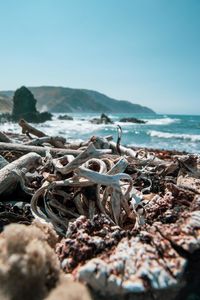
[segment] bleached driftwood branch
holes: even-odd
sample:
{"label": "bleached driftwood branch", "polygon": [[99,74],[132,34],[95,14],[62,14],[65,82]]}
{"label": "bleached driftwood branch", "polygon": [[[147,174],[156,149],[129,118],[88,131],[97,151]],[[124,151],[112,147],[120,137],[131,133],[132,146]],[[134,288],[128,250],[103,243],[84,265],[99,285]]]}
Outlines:
{"label": "bleached driftwood branch", "polygon": [[6,134],[1,131],[0,132],[0,142],[11,143],[12,143],[12,141]]}
{"label": "bleached driftwood branch", "polygon": [[70,162],[65,166],[62,165],[60,161],[60,159],[55,159],[53,162],[54,165],[57,171],[61,172],[63,174],[67,174],[71,172],[77,168],[88,160],[92,158],[97,158],[101,157],[106,154],[110,154],[111,152],[111,150],[107,149],[99,150],[94,147],[93,143],[90,143],[88,147],[88,148],[78,155],[75,159]]}
{"label": "bleached driftwood branch", "polygon": [[108,172],[107,174],[109,175],[113,175],[115,174],[124,172],[127,166],[128,166],[128,162],[125,158],[121,158]]}
{"label": "bleached driftwood branch", "polygon": [[[132,188],[132,181],[131,177],[127,174],[121,173],[114,175],[101,174],[85,168],[83,167],[79,167],[76,171],[79,177],[80,176],[85,178],[92,182],[93,182],[98,185],[102,185],[111,187],[112,189],[111,201],[112,211],[115,223],[119,225],[120,214],[121,210],[121,206],[124,208],[128,216],[134,218],[134,215],[131,216],[131,211],[129,207],[126,202],[126,194],[128,194],[130,189]],[[125,194],[123,195],[120,185],[120,180],[127,180],[129,183],[129,187]]]}
{"label": "bleached driftwood branch", "polygon": [[[42,156],[45,156],[47,148],[45,148],[41,146],[33,146],[20,144],[10,143],[1,143],[0,141],[0,151],[19,151],[23,153],[35,152]],[[56,148],[48,148],[52,156],[53,155],[72,155],[76,156],[80,154],[83,151],[79,150],[70,149]]]}
{"label": "bleached driftwood branch", "polygon": [[25,155],[16,160],[2,168],[0,171],[0,194],[7,192],[10,192],[15,187],[16,183],[20,181],[18,171],[22,169],[22,168],[26,168],[28,170],[33,167],[37,166],[37,164],[41,161],[41,157],[37,154],[32,152],[30,153]]}
{"label": "bleached driftwood branch", "polygon": [[136,151],[132,150],[131,148],[127,148],[127,147],[121,145],[117,146],[117,143],[114,142],[108,139],[99,137],[93,137],[93,141],[95,146],[98,148],[111,149],[113,150],[113,153],[117,154],[119,149],[122,155],[126,155],[131,157],[136,158]]}
{"label": "bleached driftwood branch", "polygon": [[65,138],[58,136],[53,137],[51,136],[44,136],[46,137],[42,137],[35,139],[31,140],[25,143],[27,145],[41,146],[42,145],[45,143],[51,144],[53,146],[59,148],[65,148],[64,143],[65,145],[66,140]]}
{"label": "bleached driftwood branch", "polygon": [[28,133],[29,135],[29,133],[33,134],[33,135],[38,137],[42,137],[46,136],[46,134],[32,126],[27,122],[23,119],[22,118],[19,122],[19,124],[22,128],[22,133],[26,134]]}

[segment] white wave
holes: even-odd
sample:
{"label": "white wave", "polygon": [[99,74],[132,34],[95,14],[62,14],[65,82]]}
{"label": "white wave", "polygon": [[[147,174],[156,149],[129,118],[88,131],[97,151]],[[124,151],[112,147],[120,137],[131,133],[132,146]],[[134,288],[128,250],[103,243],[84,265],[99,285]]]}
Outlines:
{"label": "white wave", "polygon": [[178,139],[189,140],[193,142],[195,142],[200,141],[200,135],[181,134],[175,133],[171,133],[156,131],[150,131],[148,132],[150,136],[155,137],[169,139],[173,139],[171,138]]}
{"label": "white wave", "polygon": [[44,131],[46,134],[51,135],[61,135],[67,138],[75,138],[75,139],[84,137],[86,135],[92,135],[102,130],[115,130],[116,132],[116,125],[111,124],[105,125],[106,124],[102,124],[96,125],[98,124],[93,124],[90,122],[86,120],[82,120],[78,119],[80,120],[67,121],[63,120],[58,120],[48,121],[42,124],[40,124],[36,125],[36,127]]}
{"label": "white wave", "polygon": [[180,121],[179,119],[167,118],[161,118],[159,119],[144,119],[147,123],[145,124],[150,125],[168,125],[174,123],[176,123]]}
{"label": "white wave", "polygon": [[7,122],[3,122],[5,123],[0,123],[0,131],[7,132],[17,133],[21,133],[21,129],[19,125],[17,123]]}

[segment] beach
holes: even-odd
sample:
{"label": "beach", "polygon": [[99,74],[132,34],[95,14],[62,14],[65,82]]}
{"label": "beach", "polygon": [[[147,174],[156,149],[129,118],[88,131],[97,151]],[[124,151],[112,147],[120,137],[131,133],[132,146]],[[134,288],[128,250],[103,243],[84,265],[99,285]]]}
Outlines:
{"label": "beach", "polygon": [[[74,121],[58,120],[58,115],[54,115],[54,120],[40,124],[29,124],[24,122],[1,124],[0,161],[0,192],[1,196],[0,209],[0,242],[2,246],[0,253],[0,278],[3,283],[0,293],[4,297],[7,293],[11,299],[63,299],[64,295],[79,297],[83,299],[149,299],[156,298],[171,299],[189,299],[198,295],[199,291],[198,278],[200,226],[200,203],[199,199],[200,189],[200,158],[198,153],[186,153],[190,142],[185,142],[185,146],[169,143],[171,150],[161,150],[163,144],[150,143],[154,148],[148,147],[148,143],[144,142],[145,148],[129,138],[138,131],[161,130],[163,125],[165,130],[171,131],[174,123],[180,124],[179,128],[186,126],[185,118],[164,116],[145,118],[146,124],[127,124],[117,121],[117,115],[114,124],[91,124],[89,120],[95,115],[73,115]],[[196,133],[193,128],[193,133],[189,139],[195,149],[199,147]],[[176,140],[188,138],[182,131],[174,133]],[[30,296],[29,289],[35,284],[35,293]],[[195,117],[188,117],[187,124],[194,122]],[[17,283],[16,288],[12,290],[13,282]],[[39,269],[37,263],[43,261]],[[123,144],[126,139],[130,143]],[[192,127],[198,127],[198,122]]]}

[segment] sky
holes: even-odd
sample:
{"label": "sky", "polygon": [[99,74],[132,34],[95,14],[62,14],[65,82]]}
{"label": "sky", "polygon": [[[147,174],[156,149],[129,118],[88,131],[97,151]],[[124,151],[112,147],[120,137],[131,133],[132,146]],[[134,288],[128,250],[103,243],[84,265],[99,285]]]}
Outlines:
{"label": "sky", "polygon": [[43,0],[1,0],[0,5],[0,90],[15,89],[23,85],[30,86],[52,85],[76,88],[85,88],[99,91],[111,97],[129,101],[150,107],[159,113],[188,114],[200,114],[200,0]]}

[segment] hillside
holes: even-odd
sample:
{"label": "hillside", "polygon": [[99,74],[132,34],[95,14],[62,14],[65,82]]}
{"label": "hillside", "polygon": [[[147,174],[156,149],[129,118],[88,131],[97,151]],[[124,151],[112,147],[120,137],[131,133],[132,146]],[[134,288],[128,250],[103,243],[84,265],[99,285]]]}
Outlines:
{"label": "hillside", "polygon": [[[149,108],[142,106],[138,104],[134,104],[128,101],[118,100],[109,97],[101,93],[95,91],[83,89],[76,89],[60,87],[46,86],[39,87],[29,87],[34,96],[38,101],[37,106],[39,110],[48,110],[52,112],[80,112],[119,113],[143,113],[154,114],[155,112]],[[11,99],[15,91],[2,91],[0,94],[5,94]]]}
{"label": "hillside", "polygon": [[3,95],[0,95],[0,112],[3,113],[1,112],[5,113],[10,112],[12,108],[12,104],[10,100],[7,96]]}

